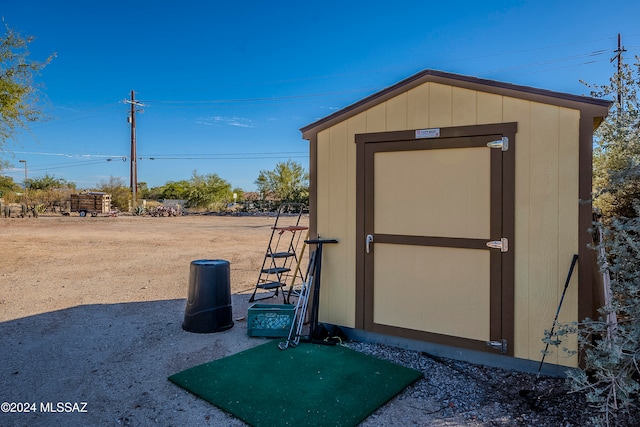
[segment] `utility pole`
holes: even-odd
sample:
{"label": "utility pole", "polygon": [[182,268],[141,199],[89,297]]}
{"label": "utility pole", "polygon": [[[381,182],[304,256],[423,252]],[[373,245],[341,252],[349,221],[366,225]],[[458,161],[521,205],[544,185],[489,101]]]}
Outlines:
{"label": "utility pole", "polygon": [[131,126],[131,144],[130,167],[130,186],[132,194],[132,207],[134,211],[137,206],[137,188],[138,184],[137,179],[137,159],[136,136],[136,112],[142,112],[142,109],[137,109],[137,107],[142,107],[145,105],[135,100],[135,93],[132,89],[131,94],[131,100],[125,100],[125,103],[130,103],[131,107],[130,113],[128,120]]}
{"label": "utility pole", "polygon": [[627,51],[621,44],[621,36],[618,32],[617,41],[617,48],[614,52],[616,55],[612,58],[610,62],[617,58],[617,69],[618,89],[618,93],[617,98],[619,107],[617,108],[622,108],[621,103],[622,99],[621,98],[621,74],[620,76],[622,65],[622,53]]}

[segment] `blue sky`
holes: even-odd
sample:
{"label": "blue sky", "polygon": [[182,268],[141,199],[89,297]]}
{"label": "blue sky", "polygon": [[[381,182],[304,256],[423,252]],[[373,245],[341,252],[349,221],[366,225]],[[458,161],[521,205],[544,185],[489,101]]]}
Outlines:
{"label": "blue sky", "polygon": [[84,1],[4,0],[0,12],[9,28],[37,38],[30,46],[31,59],[40,60],[55,52],[57,56],[38,77],[45,100],[42,108],[50,118],[11,140],[1,156],[13,166],[2,172],[22,183],[26,159],[29,178],[50,175],[77,183],[79,188],[92,188],[114,176],[129,184],[130,127],[128,123],[130,91],[145,105],[137,117],[138,180],[152,187],[191,177],[192,173],[217,174],[235,186],[252,192],[260,169],[273,169],[276,163],[291,159],[308,165],[308,143],[301,138],[300,128],[422,70],[433,69],[579,95],[590,94],[580,80],[596,84],[607,84],[616,64],[611,62],[620,32],[628,63],[640,52],[640,2],[629,0],[606,3],[589,0],[485,1],[304,1],[288,2],[244,1]]}

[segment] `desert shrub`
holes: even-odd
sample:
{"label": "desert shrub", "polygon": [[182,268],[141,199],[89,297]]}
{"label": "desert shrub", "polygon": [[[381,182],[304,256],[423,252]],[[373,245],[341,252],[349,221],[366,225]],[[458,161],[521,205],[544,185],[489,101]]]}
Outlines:
{"label": "desert shrub", "polygon": [[231,184],[221,178],[216,174],[199,175],[194,171],[186,197],[187,203],[189,208],[202,209],[213,211],[219,211],[224,210],[231,194]]}
{"label": "desert shrub", "polygon": [[610,292],[606,305],[599,309],[600,319],[586,319],[581,325],[579,338],[580,346],[584,353],[585,370],[569,372],[568,379],[573,391],[585,392],[587,399],[598,409],[600,415],[592,421],[597,425],[632,425],[638,421],[640,381],[640,241],[640,218],[638,214],[640,205],[636,204],[636,215],[631,218],[614,218],[607,224],[597,224],[602,229],[603,238],[599,243],[605,250],[599,253],[607,253],[606,258],[600,257],[601,269],[610,276]]}
{"label": "desert shrub", "polygon": [[[616,99],[607,117],[595,132],[594,153],[593,205],[600,211],[601,217],[595,225],[597,234],[602,236],[597,243],[600,267],[604,279],[610,279],[610,287],[606,291],[604,307],[599,308],[599,319],[584,319],[577,329],[575,324],[562,326],[558,329],[563,333],[577,331],[585,369],[568,372],[568,383],[574,391],[583,393],[599,414],[592,420],[595,425],[640,425],[640,408],[638,402],[640,391],[640,160],[640,98],[637,93],[640,80],[640,61],[637,56],[634,70],[623,62],[607,86],[595,86],[592,96]],[[559,346],[562,340],[560,334],[546,337],[547,342]]]}

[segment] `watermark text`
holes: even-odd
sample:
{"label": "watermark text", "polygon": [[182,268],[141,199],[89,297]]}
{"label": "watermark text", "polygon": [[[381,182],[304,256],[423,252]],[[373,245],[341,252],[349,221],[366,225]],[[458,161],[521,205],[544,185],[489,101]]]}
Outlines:
{"label": "watermark text", "polygon": [[22,402],[2,402],[0,405],[0,411],[3,413],[84,413],[88,412],[87,406],[87,402],[33,402],[26,401]]}

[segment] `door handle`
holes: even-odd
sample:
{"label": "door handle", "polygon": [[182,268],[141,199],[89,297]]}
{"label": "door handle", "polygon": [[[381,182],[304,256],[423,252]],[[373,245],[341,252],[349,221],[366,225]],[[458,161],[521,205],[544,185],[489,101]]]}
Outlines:
{"label": "door handle", "polygon": [[372,234],[368,234],[366,237],[366,253],[370,253],[370,244],[374,242],[373,241],[374,239]]}

